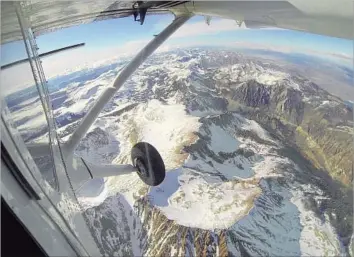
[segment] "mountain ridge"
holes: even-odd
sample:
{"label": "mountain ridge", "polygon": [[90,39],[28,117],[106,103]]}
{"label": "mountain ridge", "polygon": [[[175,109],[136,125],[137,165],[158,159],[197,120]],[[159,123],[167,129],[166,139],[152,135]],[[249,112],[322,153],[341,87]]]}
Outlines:
{"label": "mountain ridge", "polygon": [[[330,256],[351,254],[353,205],[352,192],[352,163],[353,109],[339,98],[330,94],[312,81],[288,70],[274,61],[245,56],[230,50],[201,49],[195,48],[154,54],[142,65],[109,102],[76,150],[79,156],[100,163],[130,163],[130,148],[139,141],[147,141],[157,148],[164,159],[167,169],[166,179],[160,186],[149,188],[141,182],[136,174],[129,174],[89,183],[78,196],[90,221],[90,228],[103,256],[111,256],[115,254],[132,256],[153,255],[254,256],[294,256],[303,255]],[[68,138],[105,87],[112,82],[115,76],[124,65],[123,61],[66,76],[70,79],[67,86],[59,77],[51,95],[59,134],[63,142]],[[22,127],[35,131],[37,124],[26,119],[13,98],[16,115]],[[32,106],[37,102],[31,101],[26,108]]]}

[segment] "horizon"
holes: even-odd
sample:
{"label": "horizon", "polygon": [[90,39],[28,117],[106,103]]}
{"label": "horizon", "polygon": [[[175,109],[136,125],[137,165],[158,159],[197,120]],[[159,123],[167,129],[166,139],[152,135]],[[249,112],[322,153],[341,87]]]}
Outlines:
{"label": "horizon", "polygon": [[[94,67],[116,58],[132,56],[145,46],[153,37],[153,35],[160,33],[173,19],[173,15],[149,15],[143,26],[133,21],[132,17],[99,21],[63,29],[39,36],[36,38],[40,54],[73,44],[85,43],[85,46],[41,58],[44,71],[47,79],[53,78],[86,68]],[[201,47],[226,47],[236,49],[266,50],[288,54],[303,54],[330,61],[338,65],[342,65],[352,70],[353,49],[352,42],[348,40],[289,30],[273,28],[257,29],[246,29],[244,25],[238,26],[234,20],[212,18],[208,26],[205,21],[203,16],[194,16],[158,48],[156,52],[164,52],[178,48]],[[2,71],[2,79],[5,83],[10,80],[16,89],[21,86],[27,88],[33,85],[33,77],[28,63],[23,63]],[[1,46],[1,66],[27,57],[24,46],[23,41],[15,41]]]}

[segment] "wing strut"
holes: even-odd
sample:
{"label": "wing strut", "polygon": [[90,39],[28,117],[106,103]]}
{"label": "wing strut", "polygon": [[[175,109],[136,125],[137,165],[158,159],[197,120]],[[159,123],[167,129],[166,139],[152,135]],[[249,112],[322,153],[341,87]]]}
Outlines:
{"label": "wing strut", "polygon": [[73,154],[74,151],[83,137],[84,137],[88,130],[95,121],[99,114],[107,103],[108,103],[118,90],[133,73],[155,50],[171,35],[189,19],[192,15],[184,15],[178,17],[158,35],[151,40],[130,62],[117,76],[111,86],[107,87],[104,91],[96,101],[92,107],[86,114],[79,125],[74,132],[68,141],[64,144],[62,148],[64,156],[67,157]]}

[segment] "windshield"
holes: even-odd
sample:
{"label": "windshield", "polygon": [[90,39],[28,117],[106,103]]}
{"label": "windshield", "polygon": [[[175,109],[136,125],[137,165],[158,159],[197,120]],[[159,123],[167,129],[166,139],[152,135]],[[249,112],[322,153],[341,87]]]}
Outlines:
{"label": "windshield", "polygon": [[[352,41],[284,29],[268,28],[248,29],[246,24],[226,19],[195,16],[180,28],[141,65],[107,104],[74,152],[83,159],[96,164],[131,164],[131,148],[139,142],[148,142],[158,150],[166,166],[166,177],[160,185],[153,187],[146,185],[136,173],[91,180],[76,192],[90,229],[103,256],[185,256],[190,255],[229,256],[335,256],[351,254],[353,209],[352,192],[353,168],[353,105],[354,95],[352,57]],[[63,29],[37,37],[37,43],[41,53],[84,42],[84,46],[42,58],[58,135],[62,144],[67,141],[105,88],[111,85],[118,74],[142,48],[174,19],[173,15],[153,15],[147,17],[143,26],[133,21],[132,17],[94,22]],[[3,75],[20,85],[30,85],[27,79],[33,76],[18,66],[10,67]],[[2,45],[2,65],[19,60],[17,42]],[[37,112],[35,101],[29,97],[11,106],[22,119],[22,111]],[[34,142],[47,132],[37,135],[31,132],[43,124],[32,121],[33,114],[28,113],[22,127],[32,134],[28,142]],[[19,96],[19,87],[13,86],[7,97]]]}

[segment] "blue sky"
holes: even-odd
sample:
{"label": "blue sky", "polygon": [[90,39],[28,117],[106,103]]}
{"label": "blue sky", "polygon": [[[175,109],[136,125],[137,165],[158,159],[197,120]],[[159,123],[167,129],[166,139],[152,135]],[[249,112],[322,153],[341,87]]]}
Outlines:
{"label": "blue sky", "polygon": [[[153,34],[159,32],[160,24],[167,24],[172,21],[173,17],[172,15],[158,15],[156,16],[149,16],[145,21],[144,25],[142,27],[138,22],[134,22],[132,17],[119,19],[114,19],[91,23],[60,30],[37,37],[37,43],[40,49],[39,52],[45,52],[70,45],[85,42],[85,48],[92,51],[107,47],[118,46],[130,41],[148,38],[152,38]],[[2,64],[11,62],[19,59],[26,58],[26,53],[22,42],[19,41],[2,46],[1,57]]]}
{"label": "blue sky", "polygon": [[[138,23],[133,21],[132,17],[120,19],[109,20],[76,26],[40,36],[36,39],[40,48],[40,52],[46,52],[58,48],[70,45],[84,42],[86,51],[88,52],[97,51],[112,47],[117,47],[131,41],[146,40],[150,39],[172,21],[173,15],[157,15],[155,16],[148,16],[143,27]],[[171,42],[177,44],[185,44],[189,42],[207,42],[210,44],[221,44],[232,41],[248,42],[257,45],[278,46],[290,48],[293,50],[312,50],[325,53],[343,54],[349,56],[353,56],[353,41],[288,30],[273,29],[242,29],[237,29],[236,24],[234,30],[231,30],[232,21],[228,21],[226,30],[222,19],[212,19],[211,24],[216,23],[221,24],[219,32],[207,32],[203,33],[195,27],[195,34],[191,28],[191,33],[170,39],[167,43]],[[1,49],[1,63],[4,64],[27,57],[22,42],[18,41],[13,43],[3,45]],[[192,24],[207,27],[203,17],[198,16],[191,19],[182,29],[186,30]]]}
{"label": "blue sky", "polygon": [[[40,54],[45,52],[70,45],[84,42],[86,46],[42,58],[46,77],[49,78],[86,67],[90,67],[95,63],[118,57],[118,56],[134,54],[173,20],[173,15],[157,15],[155,16],[147,16],[144,25],[134,22],[132,17],[102,21],[67,28],[37,37],[37,42]],[[241,29],[237,26],[235,21],[213,18],[209,27],[204,21],[204,17],[197,16],[192,18],[176,32],[158,50],[189,46],[210,45],[214,46],[219,45],[244,48],[267,49],[289,53],[297,52],[311,54],[334,60],[338,63],[342,63],[352,67],[353,41],[294,31],[278,29]],[[1,46],[1,65],[25,58],[26,54],[23,42],[17,41]],[[10,79],[15,84],[34,84],[29,66],[19,65],[3,71],[3,79]]]}

